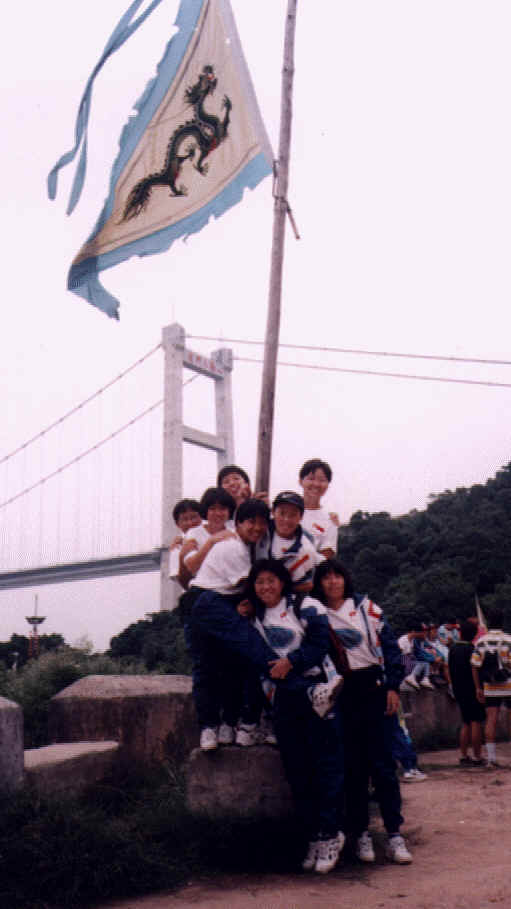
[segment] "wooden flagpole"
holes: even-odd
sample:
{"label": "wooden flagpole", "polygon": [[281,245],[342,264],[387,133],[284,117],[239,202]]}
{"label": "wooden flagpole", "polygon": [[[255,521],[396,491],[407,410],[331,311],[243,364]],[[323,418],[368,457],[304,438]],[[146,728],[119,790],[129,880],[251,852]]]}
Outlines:
{"label": "wooden flagpole", "polygon": [[282,280],[286,216],[290,212],[287,199],[292,115],[292,91],[294,72],[294,43],[297,0],[288,0],[284,46],[284,56],[281,89],[281,112],[278,160],[275,164],[274,181],[274,214],[270,282],[259,420],[256,477],[255,490],[269,490],[273,431],[277,357],[279,342]]}

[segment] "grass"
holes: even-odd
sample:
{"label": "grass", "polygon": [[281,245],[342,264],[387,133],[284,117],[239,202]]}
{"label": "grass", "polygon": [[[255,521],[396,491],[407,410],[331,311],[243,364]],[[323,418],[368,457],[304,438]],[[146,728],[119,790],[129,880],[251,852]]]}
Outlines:
{"label": "grass", "polygon": [[287,871],[296,866],[297,844],[290,822],[220,821],[192,817],[185,809],[183,779],[178,771],[164,765],[152,772],[105,782],[80,799],[36,800],[26,791],[0,798],[0,905],[13,909],[72,909],[177,887],[193,877],[221,872]]}

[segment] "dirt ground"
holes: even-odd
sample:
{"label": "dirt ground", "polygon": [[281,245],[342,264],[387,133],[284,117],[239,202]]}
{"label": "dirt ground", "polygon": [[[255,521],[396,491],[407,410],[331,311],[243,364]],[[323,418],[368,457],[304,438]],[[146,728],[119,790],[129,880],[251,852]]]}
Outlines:
{"label": "dirt ground", "polygon": [[511,909],[511,743],[498,744],[497,752],[503,768],[490,771],[483,768],[460,769],[456,750],[423,754],[420,759],[421,767],[429,773],[424,782],[402,785],[404,824],[403,831],[414,857],[413,865],[399,866],[387,862],[383,855],[384,837],[378,817],[372,824],[378,861],[373,865],[363,865],[350,858],[342,859],[336,869],[326,876],[298,873],[294,876],[223,876],[208,880],[193,881],[177,892],[112,903],[103,909],[332,909],[459,909]]}

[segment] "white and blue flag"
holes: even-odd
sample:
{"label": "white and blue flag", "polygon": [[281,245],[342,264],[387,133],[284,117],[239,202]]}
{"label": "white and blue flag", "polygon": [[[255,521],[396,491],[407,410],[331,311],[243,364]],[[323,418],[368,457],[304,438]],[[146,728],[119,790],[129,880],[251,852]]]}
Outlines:
{"label": "white and blue flag", "polygon": [[[129,120],[121,135],[119,153],[112,169],[109,194],[93,232],[74,260],[68,276],[68,288],[117,319],[119,302],[101,285],[98,273],[132,256],[163,252],[177,239],[198,231],[207,224],[211,216],[217,217],[241,200],[245,188],[253,188],[272,171],[273,154],[262,120],[228,0],[182,0],[176,21],[178,32],[170,39],[155,76],[136,105],[137,114]],[[88,83],[80,105],[75,132],[76,146],[59,160],[48,177],[49,197],[55,198],[58,170],[81,152],[68,209],[69,214],[78,201],[85,176],[88,120],[92,83],[103,62],[128,39],[161,0],[154,0],[137,20],[132,19],[143,0],[134,0],[112,35]]]}

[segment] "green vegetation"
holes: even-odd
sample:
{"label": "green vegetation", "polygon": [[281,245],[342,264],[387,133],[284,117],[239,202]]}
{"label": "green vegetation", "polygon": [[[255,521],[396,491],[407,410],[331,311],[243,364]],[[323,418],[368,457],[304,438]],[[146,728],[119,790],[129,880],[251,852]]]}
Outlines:
{"label": "green vegetation", "polygon": [[25,745],[26,749],[48,745],[48,720],[50,700],[56,694],[80,678],[90,675],[102,675],[143,673],[147,671],[143,665],[133,662],[114,660],[105,655],[90,655],[84,651],[64,646],[61,650],[54,652],[42,653],[38,659],[29,661],[17,672],[0,668],[0,695],[19,704],[23,708]]}
{"label": "green vegetation", "polygon": [[223,872],[284,872],[296,867],[297,845],[290,822],[215,822],[190,816],[185,810],[183,779],[168,766],[143,776],[112,780],[94,788],[83,799],[33,801],[27,792],[0,800],[0,810],[3,820],[0,830],[0,905],[13,909],[71,909],[105,902],[109,899],[135,896],[181,885],[192,875]]}
{"label": "green vegetation", "polygon": [[164,674],[191,674],[191,662],[186,649],[182,624],[177,610],[170,612],[156,612],[151,614],[151,618],[139,621],[129,626],[111,640],[108,655],[121,661],[136,659],[142,661],[148,671]]}
{"label": "green vegetation", "polygon": [[502,606],[511,620],[511,462],[484,485],[461,488],[430,497],[430,503],[425,511],[413,511],[401,517],[393,518],[386,512],[371,514],[360,512],[353,514],[348,525],[341,527],[339,538],[339,555],[353,573],[357,590],[367,591],[376,602],[382,605],[396,632],[400,634],[408,630],[412,621],[427,618],[438,622],[475,615],[475,594],[479,596],[483,611],[494,605]]}

